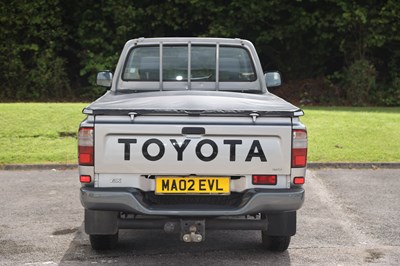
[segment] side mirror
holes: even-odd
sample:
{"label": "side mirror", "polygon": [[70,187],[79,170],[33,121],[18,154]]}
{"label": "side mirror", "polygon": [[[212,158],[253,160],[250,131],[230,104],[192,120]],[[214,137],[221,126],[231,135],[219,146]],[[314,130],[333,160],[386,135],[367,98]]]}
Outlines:
{"label": "side mirror", "polygon": [[277,87],[281,85],[281,77],[279,72],[266,72],[264,76],[267,88],[272,87]]}
{"label": "side mirror", "polygon": [[108,71],[97,72],[96,84],[100,86],[107,87],[111,87],[113,75],[112,72]]}

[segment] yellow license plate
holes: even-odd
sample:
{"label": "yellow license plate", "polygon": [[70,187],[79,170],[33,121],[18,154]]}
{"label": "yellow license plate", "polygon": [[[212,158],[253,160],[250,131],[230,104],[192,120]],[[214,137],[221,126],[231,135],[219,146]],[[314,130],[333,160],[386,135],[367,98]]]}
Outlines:
{"label": "yellow license plate", "polygon": [[156,176],[156,194],[226,194],[230,194],[230,177],[170,177]]}

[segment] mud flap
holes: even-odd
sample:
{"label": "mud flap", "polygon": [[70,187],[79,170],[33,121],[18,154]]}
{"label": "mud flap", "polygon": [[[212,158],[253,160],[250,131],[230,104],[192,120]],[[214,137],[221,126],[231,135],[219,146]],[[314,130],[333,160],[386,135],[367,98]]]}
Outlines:
{"label": "mud flap", "polygon": [[99,211],[89,210],[85,209],[85,232],[90,235],[115,235],[118,231],[118,218],[119,212],[107,211]]}
{"label": "mud flap", "polygon": [[268,230],[267,228],[266,234],[270,236],[292,236],[296,234],[296,211],[292,212],[288,212],[272,214],[267,214],[268,226]]}

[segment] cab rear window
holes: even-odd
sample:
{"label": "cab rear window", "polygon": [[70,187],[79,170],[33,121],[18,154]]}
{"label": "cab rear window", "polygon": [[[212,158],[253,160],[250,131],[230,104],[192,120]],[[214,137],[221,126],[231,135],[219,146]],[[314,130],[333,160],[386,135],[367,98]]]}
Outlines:
{"label": "cab rear window", "polygon": [[256,76],[254,67],[248,51],[244,48],[231,46],[220,46],[194,45],[190,46],[184,45],[164,45],[160,50],[160,46],[140,46],[131,50],[124,67],[122,79],[126,81],[172,81],[176,82],[189,80],[193,82],[197,81],[206,82],[237,82],[256,81]]}

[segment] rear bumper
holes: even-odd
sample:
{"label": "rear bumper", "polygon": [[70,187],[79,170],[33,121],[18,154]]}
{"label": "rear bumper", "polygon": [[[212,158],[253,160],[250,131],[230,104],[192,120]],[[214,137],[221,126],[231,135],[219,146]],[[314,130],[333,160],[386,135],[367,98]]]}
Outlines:
{"label": "rear bumper", "polygon": [[81,187],[81,202],[84,208],[90,210],[117,211],[154,216],[237,216],[254,214],[259,213],[271,213],[295,211],[301,208],[304,201],[304,189],[300,188],[290,189],[277,189],[279,190],[264,189],[250,190],[244,194],[240,203],[238,206],[215,206],[191,204],[192,205],[158,205],[146,203],[140,190],[133,188],[95,188]]}

